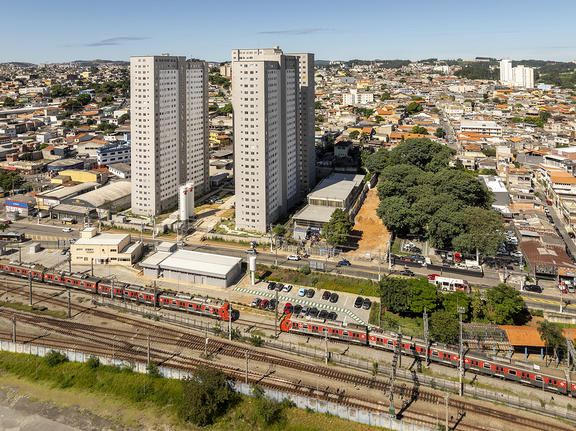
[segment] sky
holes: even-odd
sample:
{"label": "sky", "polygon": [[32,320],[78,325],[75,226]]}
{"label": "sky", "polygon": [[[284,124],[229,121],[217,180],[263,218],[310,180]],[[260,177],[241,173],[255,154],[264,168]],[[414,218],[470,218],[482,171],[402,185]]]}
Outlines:
{"label": "sky", "polygon": [[524,1],[502,0],[443,0],[379,1],[373,2],[298,0],[279,1],[245,0],[217,0],[213,1],[183,0],[102,0],[98,2],[59,0],[51,1],[28,0],[24,2],[4,1],[2,8],[3,21],[0,62],[18,61],[36,63],[50,63],[99,59],[128,61],[131,55],[156,55],[167,53],[211,61],[229,61],[232,49],[267,48],[278,46],[286,53],[310,52],[315,54],[315,60],[386,59],[418,60],[430,58],[450,59],[484,57],[565,61],[576,60],[576,46],[572,24],[576,9],[575,0]]}

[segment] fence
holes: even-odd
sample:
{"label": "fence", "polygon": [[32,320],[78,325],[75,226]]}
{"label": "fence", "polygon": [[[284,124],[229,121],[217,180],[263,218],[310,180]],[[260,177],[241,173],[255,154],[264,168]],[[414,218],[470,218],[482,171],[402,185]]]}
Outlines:
{"label": "fence", "polygon": [[[468,384],[463,384],[463,394],[481,399],[503,403],[512,408],[529,410],[539,413],[572,421],[576,421],[576,412],[565,408],[545,403],[544,400],[555,395],[543,391],[541,400],[534,400],[475,386]],[[423,386],[459,393],[459,382],[440,378],[398,367],[396,371],[397,378]],[[299,355],[317,359],[325,360],[325,351],[284,341],[266,340],[263,346],[281,350],[288,350]],[[338,364],[372,373],[374,362],[335,353],[329,352],[329,361]],[[378,363],[377,375],[388,376],[392,373],[392,367],[382,363]]]}
{"label": "fence", "polygon": [[[342,418],[370,425],[384,427],[400,431],[432,431],[432,429],[424,426],[402,421],[383,413],[377,413],[358,409],[316,399],[267,388],[263,388],[264,394],[272,399],[279,401],[290,399],[300,408],[307,408],[322,413],[329,413]],[[69,361],[78,362],[86,362],[93,356],[98,358],[101,364],[128,367],[138,373],[147,373],[147,363],[132,362],[80,352],[61,349],[54,349],[47,347],[1,341],[0,350],[15,353],[35,355],[43,357],[51,351],[57,351],[65,355]],[[191,376],[189,372],[163,367],[158,367],[158,371],[164,378],[179,379]],[[244,383],[230,381],[231,386],[235,391],[252,397],[252,386]]]}

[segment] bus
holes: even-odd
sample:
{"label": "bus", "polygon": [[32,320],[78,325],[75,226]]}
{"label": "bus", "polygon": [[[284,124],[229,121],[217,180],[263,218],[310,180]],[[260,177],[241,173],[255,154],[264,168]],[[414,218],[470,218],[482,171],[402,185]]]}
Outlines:
{"label": "bus", "polygon": [[0,232],[0,240],[7,242],[23,242],[25,239],[25,234],[20,232],[15,232],[11,231],[5,232],[7,231],[3,232]]}
{"label": "bus", "polygon": [[429,282],[434,284],[440,287],[442,291],[446,292],[463,291],[466,293],[470,293],[471,291],[470,287],[467,282],[461,279],[455,279],[443,277],[435,277],[434,280],[429,280]]}

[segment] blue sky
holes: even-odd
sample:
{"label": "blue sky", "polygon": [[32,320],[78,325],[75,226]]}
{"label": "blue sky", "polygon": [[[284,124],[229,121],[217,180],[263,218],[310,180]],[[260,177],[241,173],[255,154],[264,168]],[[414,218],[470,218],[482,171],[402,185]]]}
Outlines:
{"label": "blue sky", "polygon": [[102,0],[98,2],[56,0],[52,2],[29,0],[25,2],[5,1],[2,6],[3,24],[0,62],[23,61],[34,63],[100,59],[129,60],[130,55],[148,55],[166,53],[215,61],[229,61],[231,49],[280,47],[286,52],[311,52],[320,60],[379,59],[471,58],[482,56],[517,60],[530,58],[563,61],[576,60],[576,47],[572,20],[576,11],[576,2],[569,0],[536,1],[488,0],[472,2],[468,0],[408,1],[387,0],[374,2],[295,0],[283,1],[240,0],[200,1]]}

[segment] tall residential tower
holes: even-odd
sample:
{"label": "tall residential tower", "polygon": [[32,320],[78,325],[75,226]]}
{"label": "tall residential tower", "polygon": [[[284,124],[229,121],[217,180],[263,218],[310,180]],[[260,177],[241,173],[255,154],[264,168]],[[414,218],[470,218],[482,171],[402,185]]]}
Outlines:
{"label": "tall residential tower", "polygon": [[207,65],[203,62],[189,62],[185,57],[164,55],[158,56],[131,56],[131,81],[132,189],[132,210],[134,214],[151,215],[158,215],[162,212],[177,205],[178,201],[179,186],[194,181],[195,194],[203,193],[208,190],[208,133],[207,129],[208,107],[207,83],[208,79]]}
{"label": "tall residential tower", "polygon": [[285,54],[277,47],[270,49],[232,50],[232,81],[234,112],[234,140],[236,207],[236,227],[245,229],[266,232],[268,227],[300,200],[302,193],[307,193],[315,184],[314,119],[314,93],[313,54]]}

